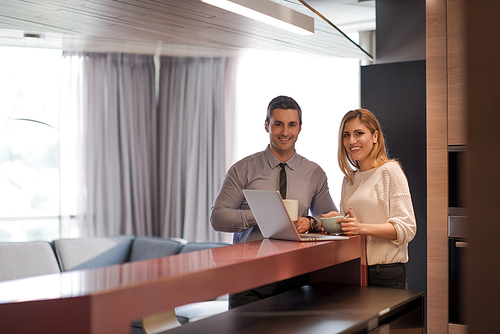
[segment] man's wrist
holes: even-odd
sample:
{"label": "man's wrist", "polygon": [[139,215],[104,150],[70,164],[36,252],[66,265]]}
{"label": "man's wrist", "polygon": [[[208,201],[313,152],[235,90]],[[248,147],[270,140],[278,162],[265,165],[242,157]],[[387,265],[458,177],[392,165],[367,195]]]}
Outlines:
{"label": "man's wrist", "polygon": [[308,220],[309,218],[310,223],[310,227],[309,231],[313,231],[317,229],[318,224],[315,218],[311,216],[307,216]]}

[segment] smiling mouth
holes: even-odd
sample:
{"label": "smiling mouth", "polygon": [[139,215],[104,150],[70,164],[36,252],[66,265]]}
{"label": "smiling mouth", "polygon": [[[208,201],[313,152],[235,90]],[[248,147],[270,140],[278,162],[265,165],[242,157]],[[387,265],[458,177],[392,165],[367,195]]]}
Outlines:
{"label": "smiling mouth", "polygon": [[361,147],[352,147],[351,146],[350,151],[354,153],[359,151],[360,149],[361,151]]}
{"label": "smiling mouth", "polygon": [[278,137],[279,140],[283,142],[287,142],[291,140],[291,138]]}

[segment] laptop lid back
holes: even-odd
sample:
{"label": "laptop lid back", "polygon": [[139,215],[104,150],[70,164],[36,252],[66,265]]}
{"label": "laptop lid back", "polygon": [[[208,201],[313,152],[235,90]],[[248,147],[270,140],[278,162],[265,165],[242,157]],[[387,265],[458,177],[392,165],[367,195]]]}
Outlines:
{"label": "laptop lid back", "polygon": [[271,238],[296,241],[300,241],[300,238],[293,223],[290,218],[283,203],[280,195],[278,191],[266,190],[252,190],[244,189],[243,192],[245,196],[262,234],[266,238]]}

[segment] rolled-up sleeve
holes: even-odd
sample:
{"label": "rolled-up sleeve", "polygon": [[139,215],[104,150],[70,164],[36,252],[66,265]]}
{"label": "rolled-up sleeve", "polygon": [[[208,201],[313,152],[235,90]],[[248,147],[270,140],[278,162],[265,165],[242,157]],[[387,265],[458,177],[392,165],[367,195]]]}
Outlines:
{"label": "rolled-up sleeve", "polygon": [[244,201],[243,186],[239,178],[235,168],[231,168],[226,175],[218,195],[211,210],[211,216],[210,218],[212,227],[217,231],[233,233],[242,231],[256,225],[256,221],[250,209],[242,209],[241,206]]}
{"label": "rolled-up sleeve", "polygon": [[396,164],[394,167],[389,169],[390,175],[390,180],[389,189],[390,193],[389,198],[389,217],[388,221],[394,225],[397,235],[397,239],[391,241],[399,246],[410,242],[415,237],[417,228],[411,196],[407,180],[401,169]]}

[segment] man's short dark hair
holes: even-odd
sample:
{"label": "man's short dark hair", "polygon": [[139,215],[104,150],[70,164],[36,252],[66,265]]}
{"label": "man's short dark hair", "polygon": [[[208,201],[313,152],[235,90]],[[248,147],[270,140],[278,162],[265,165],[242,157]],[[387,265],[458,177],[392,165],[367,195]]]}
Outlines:
{"label": "man's short dark hair", "polygon": [[302,114],[301,109],[297,102],[293,99],[291,97],[285,96],[278,96],[273,99],[269,104],[267,109],[267,113],[266,122],[269,124],[271,116],[272,116],[272,111],[275,109],[283,109],[285,110],[290,109],[297,110],[299,118],[299,123],[301,126],[302,122]]}

